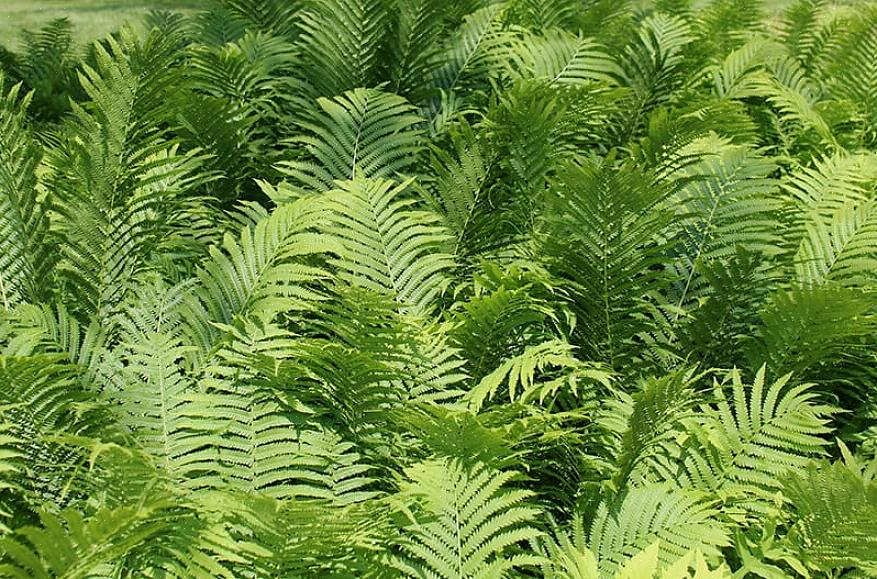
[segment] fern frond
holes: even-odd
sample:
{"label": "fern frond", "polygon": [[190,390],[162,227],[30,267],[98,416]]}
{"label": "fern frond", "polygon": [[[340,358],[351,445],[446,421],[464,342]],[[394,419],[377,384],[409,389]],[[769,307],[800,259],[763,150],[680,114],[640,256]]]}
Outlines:
{"label": "fern frond", "polygon": [[766,369],[762,366],[751,385],[744,384],[739,370],[730,371],[722,384],[716,383],[714,390],[715,403],[700,406],[701,426],[692,430],[692,443],[680,460],[686,473],[678,479],[678,484],[706,490],[740,502],[747,509],[764,512],[771,505],[773,493],[780,489],[780,476],[787,472],[796,472],[805,467],[813,457],[824,454],[827,443],[823,436],[830,431],[828,421],[835,408],[819,403],[817,395],[809,384],[790,384],[790,374],[772,383],[766,383]]}
{"label": "fern frond", "polygon": [[194,304],[189,318],[193,340],[207,354],[222,334],[213,324],[233,324],[238,317],[248,317],[269,321],[282,311],[308,309],[323,297],[314,283],[326,280],[329,274],[323,269],[310,264],[304,259],[308,256],[339,249],[330,239],[313,231],[325,216],[325,205],[319,201],[303,200],[281,206],[253,227],[245,227],[237,240],[227,233],[221,248],[215,247],[210,248],[210,258],[198,272],[200,303]]}
{"label": "fern frond", "polygon": [[298,27],[305,2],[298,0],[221,0],[220,4],[234,16],[246,22],[248,28],[266,32],[291,39],[295,38],[299,33]]}
{"label": "fern frond", "polygon": [[678,193],[680,218],[684,220],[681,249],[684,255],[679,273],[685,281],[677,305],[683,308],[690,294],[696,292],[700,269],[710,262],[728,258],[739,249],[769,253],[778,253],[780,239],[777,235],[778,219],[777,183],[769,176],[777,169],[773,161],[741,148],[729,148],[714,158],[708,158],[684,171],[693,181]]}
{"label": "fern frond", "polygon": [[54,261],[46,246],[49,222],[45,204],[39,200],[36,171],[41,158],[40,151],[29,132],[26,123],[26,113],[30,99],[30,94],[18,104],[20,84],[5,94],[0,95],[0,241],[0,303],[6,311],[21,301],[38,301],[47,294],[46,282]]}
{"label": "fern frond", "polygon": [[664,234],[673,218],[663,204],[669,193],[666,187],[629,163],[619,164],[611,154],[601,163],[570,164],[563,168],[549,191],[545,217],[545,233],[542,250],[550,270],[567,283],[578,324],[572,340],[586,348],[581,355],[586,359],[605,360],[613,369],[625,353],[632,353],[634,336],[649,323],[636,314],[645,310],[644,297],[657,289],[663,274],[657,264],[662,263],[665,244]]}
{"label": "fern frond", "polygon": [[661,464],[674,455],[676,439],[683,428],[684,420],[691,416],[696,401],[695,382],[701,377],[690,371],[679,371],[664,377],[644,380],[638,390],[631,395],[623,392],[618,392],[618,399],[609,401],[598,420],[615,439],[611,453],[615,455],[614,465],[615,469],[611,482],[612,488],[618,493],[628,486],[636,487],[648,485]]}
{"label": "fern frond", "polygon": [[877,572],[877,486],[873,480],[866,480],[856,466],[838,462],[833,464],[813,462],[800,472],[786,478],[783,485],[783,491],[794,511],[796,520],[785,540],[807,566],[815,571],[828,573],[840,568],[852,568],[871,573]]}
{"label": "fern frond", "polygon": [[415,312],[426,312],[445,285],[449,269],[454,265],[451,256],[442,251],[448,239],[443,229],[436,225],[437,218],[429,212],[413,209],[414,200],[403,197],[409,183],[398,184],[386,180],[359,179],[339,183],[341,188],[329,193],[334,213],[331,228],[333,235],[340,239],[344,249],[336,264],[340,270],[339,276],[350,283],[392,296],[403,306]]}
{"label": "fern frond", "polygon": [[380,48],[388,34],[389,18],[386,3],[376,0],[313,0],[301,14],[300,23],[301,33],[299,43],[303,63],[303,75],[313,88],[314,96],[331,97],[359,87],[375,86]]}
{"label": "fern frond", "polygon": [[[554,398],[558,392],[567,391],[577,398],[584,396],[586,387],[582,382],[599,383],[608,387],[611,375],[599,366],[581,362],[572,355],[572,347],[568,344],[555,340],[526,348],[522,354],[508,360],[495,370],[483,378],[465,397],[472,412],[479,412],[486,401],[494,398],[505,381],[510,403],[519,400],[524,403],[537,400],[542,403],[548,398]],[[537,374],[548,374],[549,381],[536,381]],[[558,369],[552,373],[547,370],[552,367]]]}
{"label": "fern frond", "polygon": [[128,506],[99,510],[88,518],[78,511],[67,510],[59,514],[41,513],[41,527],[26,527],[0,541],[7,557],[7,563],[0,566],[0,573],[8,577],[77,577],[112,576],[124,571],[135,571],[144,575],[159,574],[175,577],[232,578],[234,565],[244,565],[267,552],[245,541],[236,541],[223,523],[199,519],[195,505],[179,506],[171,496],[154,495]]}
{"label": "fern frond", "polygon": [[331,189],[335,180],[349,180],[357,178],[392,178],[416,164],[424,143],[420,126],[422,120],[403,97],[373,89],[355,89],[331,100],[318,99],[322,112],[315,115],[314,119],[303,126],[307,134],[296,138],[296,142],[303,144],[311,159],[305,160],[292,160],[282,163],[283,171],[310,189],[321,191]]}
{"label": "fern frond", "polygon": [[541,534],[530,524],[540,511],[526,503],[531,493],[508,488],[508,484],[514,477],[514,473],[497,471],[481,464],[469,468],[456,461],[445,460],[422,463],[406,470],[407,479],[402,486],[404,493],[413,499],[422,498],[422,507],[416,510],[399,546],[403,554],[391,562],[407,577],[437,577],[449,579],[503,576],[514,568],[536,562],[535,557],[512,551],[516,544],[536,538]]}
{"label": "fern frond", "polygon": [[744,347],[745,355],[751,369],[766,363],[777,376],[787,372],[794,372],[797,377],[823,378],[820,367],[835,356],[839,356],[848,363],[855,363],[857,356],[864,360],[876,322],[870,312],[873,305],[870,298],[860,291],[849,288],[820,286],[811,288],[796,288],[775,293],[760,314],[761,323],[755,327],[753,334]]}
{"label": "fern frond", "polygon": [[554,85],[578,85],[602,82],[616,84],[622,72],[615,60],[593,39],[573,35],[562,30],[550,29],[544,35],[530,38],[523,47],[525,51],[523,58],[527,76]]}
{"label": "fern frond", "polygon": [[653,485],[646,487],[630,490],[614,503],[601,503],[589,532],[590,549],[597,555],[602,573],[609,576],[621,567],[626,560],[653,544],[656,540],[660,541],[658,551],[659,560],[666,565],[671,564],[695,548],[711,558],[718,557],[720,548],[730,544],[728,527],[716,517],[718,511],[702,494],[690,490],[674,489],[667,485]]}
{"label": "fern frond", "polygon": [[97,68],[85,68],[81,81],[92,102],[86,107],[77,105],[63,146],[53,150],[50,160],[52,172],[49,182],[53,192],[54,208],[62,218],[54,224],[64,242],[59,270],[66,282],[66,289],[77,296],[76,308],[105,319],[115,312],[130,290],[132,277],[144,269],[162,237],[172,232],[174,209],[179,206],[182,194],[205,180],[197,152],[184,153],[162,139],[162,128],[167,95],[179,77],[173,71],[174,47],[156,31],[142,45],[130,37],[122,44],[109,40],[110,51],[96,46]]}
{"label": "fern frond", "polygon": [[804,286],[821,285],[827,283],[837,283],[846,286],[873,285],[874,273],[877,269],[877,202],[872,200],[861,204],[851,202],[840,208],[829,221],[816,214],[807,225],[806,235],[802,241],[795,258],[798,281]]}

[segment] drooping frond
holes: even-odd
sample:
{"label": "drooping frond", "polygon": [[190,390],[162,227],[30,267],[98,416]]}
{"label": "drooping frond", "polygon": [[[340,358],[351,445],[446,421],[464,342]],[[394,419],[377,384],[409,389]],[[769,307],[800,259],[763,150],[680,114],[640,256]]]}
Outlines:
{"label": "drooping frond", "polygon": [[805,236],[802,240],[795,258],[798,280],[804,287],[834,283],[846,286],[871,285],[875,282],[874,274],[877,270],[877,201],[872,200],[860,203],[849,202],[839,209],[828,220],[816,213],[807,225]]}
{"label": "drooping frond", "polygon": [[730,257],[739,249],[768,253],[777,252],[780,240],[777,234],[779,204],[776,200],[778,192],[776,182],[769,177],[776,169],[776,165],[769,159],[757,155],[742,148],[731,148],[714,157],[709,157],[685,171],[692,181],[678,193],[680,218],[683,222],[682,257],[679,272],[684,284],[680,291],[678,305],[684,307],[690,295],[698,290],[700,271],[712,262]]}
{"label": "drooping frond", "polygon": [[621,63],[624,85],[632,88],[635,98],[632,112],[635,117],[627,121],[627,133],[634,131],[642,117],[654,107],[670,100],[673,93],[681,84],[682,80],[681,68],[684,62],[684,48],[692,39],[690,25],[680,18],[655,13],[641,23],[637,37],[627,48]]}
{"label": "drooping frond", "polygon": [[220,0],[220,4],[233,15],[246,22],[252,28],[291,39],[297,36],[299,20],[301,16],[301,11],[305,3],[299,0]]}
{"label": "drooping frond", "polygon": [[[470,410],[477,413],[484,406],[486,401],[495,398],[500,390],[506,390],[508,401],[535,402],[543,403],[547,399],[551,400],[560,392],[568,393],[577,399],[586,398],[592,383],[600,383],[607,387],[612,376],[599,366],[581,362],[574,357],[570,345],[559,341],[551,341],[526,348],[522,354],[508,360],[481,380],[465,397],[468,402]],[[537,374],[541,379],[537,380]]]}
{"label": "drooping frond", "polygon": [[535,557],[513,552],[515,545],[523,541],[532,540],[541,534],[530,524],[540,511],[526,503],[532,494],[507,487],[515,473],[498,471],[479,463],[470,468],[457,461],[443,460],[418,464],[406,471],[407,481],[403,483],[403,493],[415,499],[421,499],[422,503],[415,511],[411,523],[404,531],[399,545],[402,555],[394,558],[393,564],[407,577],[419,578],[470,579],[481,577],[502,577],[517,566],[535,563]]}
{"label": "drooping frond", "polygon": [[674,454],[676,440],[683,428],[683,421],[691,416],[696,400],[694,385],[699,377],[690,372],[679,372],[657,379],[646,379],[632,395],[619,391],[618,399],[608,402],[599,420],[613,438],[614,470],[611,481],[614,490],[620,491],[629,486],[636,487],[650,484],[659,465]]}
{"label": "drooping frond", "polygon": [[874,318],[868,312],[874,306],[866,294],[854,289],[826,287],[807,288],[775,292],[760,314],[761,323],[755,327],[753,335],[747,338],[744,348],[748,364],[754,369],[765,363],[778,376],[790,371],[800,377],[821,378],[820,366],[834,356],[841,356],[853,363],[857,357],[867,357],[868,343],[873,344]]}
{"label": "drooping frond", "polygon": [[67,510],[57,514],[42,512],[40,518],[41,526],[19,529],[16,535],[0,538],[0,546],[6,554],[5,564],[0,564],[0,573],[7,577],[111,577],[123,571],[176,577],[215,578],[234,578],[234,565],[245,565],[256,557],[267,555],[266,551],[246,541],[236,541],[223,522],[198,517],[197,505],[180,505],[170,496],[155,493],[127,506],[99,510],[88,518],[78,511]]}

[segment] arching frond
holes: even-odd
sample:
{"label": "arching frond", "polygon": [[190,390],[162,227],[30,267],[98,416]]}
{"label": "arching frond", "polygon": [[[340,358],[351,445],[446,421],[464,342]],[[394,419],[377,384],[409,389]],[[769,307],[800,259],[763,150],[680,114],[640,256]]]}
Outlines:
{"label": "arching frond", "polygon": [[715,518],[716,509],[701,494],[690,490],[674,489],[663,484],[630,490],[614,503],[604,503],[599,507],[589,533],[589,543],[592,550],[597,556],[601,571],[609,576],[621,567],[627,559],[659,540],[658,557],[666,565],[671,564],[695,548],[711,557],[717,556],[720,548],[730,544],[727,526]]}
{"label": "arching frond", "polygon": [[794,372],[796,376],[816,379],[825,376],[819,371],[821,365],[835,356],[845,357],[848,363],[855,363],[857,356],[866,359],[868,344],[873,342],[871,336],[876,322],[869,312],[873,306],[868,296],[854,289],[834,287],[815,287],[777,292],[773,295],[760,315],[761,321],[745,344],[745,355],[750,367],[754,369],[765,363],[778,376],[786,372]]}
{"label": "arching frond", "polygon": [[255,29],[291,39],[297,36],[299,22],[305,2],[298,0],[220,0],[220,4],[228,10],[231,14],[245,21],[249,26]]}
{"label": "arching frond", "polygon": [[111,577],[123,571],[133,571],[147,575],[155,573],[173,577],[235,578],[234,566],[241,565],[267,554],[265,550],[245,541],[237,541],[222,522],[199,517],[195,505],[180,506],[171,496],[154,494],[129,506],[99,510],[88,518],[78,511],[67,510],[57,514],[41,513],[40,527],[26,527],[17,531],[16,535],[4,537],[0,543],[7,557],[7,563],[0,566],[0,573],[8,577]]}
{"label": "arching frond", "polygon": [[553,85],[577,85],[598,82],[616,83],[622,72],[614,59],[593,39],[573,35],[567,32],[553,29],[546,31],[545,35],[530,38],[523,47],[525,51],[523,55],[527,76],[547,82]]}
{"label": "arching frond", "polygon": [[[508,360],[495,370],[486,376],[472,389],[466,395],[470,410],[477,413],[487,401],[495,397],[500,389],[507,389],[507,397],[510,402],[520,401],[525,402],[538,400],[540,404],[547,399],[553,399],[559,392],[570,393],[575,398],[587,398],[587,382],[598,383],[608,386],[611,375],[599,366],[581,362],[574,357],[570,345],[559,341],[551,341],[526,348],[522,354]],[[537,373],[547,375],[548,380],[540,381],[536,380]],[[548,368],[557,368],[549,372]]]}
{"label": "arching frond", "polygon": [[182,194],[205,179],[198,156],[193,153],[183,153],[162,139],[162,121],[168,95],[178,78],[173,69],[174,47],[156,32],[142,45],[130,37],[124,45],[109,40],[110,51],[96,46],[97,68],[87,68],[80,79],[92,103],[87,107],[76,106],[64,146],[54,149],[50,161],[54,208],[60,215],[56,228],[64,243],[59,268],[69,291],[77,295],[76,308],[105,320],[115,311],[130,291],[132,277],[144,269],[161,239],[172,232],[174,209],[179,207]]}
{"label": "arching frond", "polygon": [[238,240],[227,234],[221,248],[215,247],[210,248],[210,257],[198,274],[200,303],[194,305],[190,319],[192,337],[206,355],[219,338],[220,333],[214,323],[230,325],[240,316],[269,321],[282,311],[308,309],[312,303],[321,299],[321,294],[311,283],[326,279],[328,274],[325,270],[305,262],[307,256],[337,249],[330,239],[313,231],[325,215],[325,207],[320,201],[302,200],[279,207],[254,227],[244,227]]}
{"label": "arching frond", "polygon": [[832,282],[849,286],[874,284],[874,274],[877,269],[877,202],[871,200],[863,203],[848,203],[840,209],[828,220],[817,214],[807,225],[806,234],[799,247],[795,259],[799,283],[805,286],[819,285]]}

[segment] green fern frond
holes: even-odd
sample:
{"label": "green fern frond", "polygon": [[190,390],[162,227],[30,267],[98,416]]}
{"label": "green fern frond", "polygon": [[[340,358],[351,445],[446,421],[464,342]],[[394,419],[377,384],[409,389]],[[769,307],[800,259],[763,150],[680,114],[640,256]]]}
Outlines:
{"label": "green fern frond", "polygon": [[692,182],[678,193],[680,219],[683,219],[681,249],[684,256],[679,268],[680,277],[686,280],[678,301],[679,308],[685,306],[690,294],[695,292],[699,283],[699,271],[705,264],[730,257],[739,249],[769,253],[778,253],[780,239],[777,235],[779,203],[777,199],[777,182],[769,177],[777,169],[773,161],[742,148],[725,149],[717,157],[708,157],[700,163],[689,168],[685,172]]}
{"label": "green fern frond", "polygon": [[485,577],[502,577],[515,568],[537,562],[536,558],[525,553],[514,553],[514,547],[520,542],[536,539],[540,534],[531,524],[540,511],[526,503],[532,494],[526,491],[507,488],[508,483],[514,478],[514,473],[497,471],[481,464],[468,468],[458,461],[443,460],[418,464],[406,471],[407,479],[402,485],[403,493],[413,499],[422,499],[422,506],[415,509],[410,526],[406,527],[399,545],[402,554],[391,561],[406,577],[458,579]]}
{"label": "green fern frond", "polygon": [[[532,346],[526,348],[522,354],[508,360],[495,370],[486,376],[472,389],[465,396],[471,411],[476,413],[481,410],[487,400],[493,399],[505,382],[510,403],[518,400],[523,403],[537,400],[541,404],[547,399],[553,399],[559,392],[570,393],[573,397],[578,399],[585,396],[590,387],[581,382],[599,383],[607,388],[612,375],[598,365],[584,363],[576,359],[572,354],[573,348],[568,344],[555,340]],[[536,381],[537,374],[547,374],[549,379],[544,381]],[[557,368],[550,373],[547,368]]]}
{"label": "green fern frond", "polygon": [[562,30],[548,29],[544,35],[530,38],[523,47],[525,51],[523,58],[526,76],[555,85],[585,85],[597,82],[616,84],[622,72],[615,60],[593,39],[573,35]]}
{"label": "green fern frond", "polygon": [[[5,311],[21,301],[38,301],[48,293],[46,281],[51,271],[54,259],[49,254],[47,245],[48,217],[45,205],[39,198],[36,173],[41,157],[40,150],[29,133],[26,122],[26,112],[32,95],[25,96],[18,104],[21,85],[0,96],[0,241],[0,303]],[[0,88],[3,79],[0,74]]]}
{"label": "green fern frond", "polygon": [[183,193],[188,192],[206,179],[197,152],[184,153],[162,139],[163,116],[166,109],[166,97],[178,79],[172,65],[175,55],[169,40],[155,33],[142,44],[130,37],[122,44],[109,40],[110,51],[96,46],[97,69],[87,67],[80,79],[91,101],[87,107],[76,106],[62,147],[56,147],[50,156],[53,209],[62,217],[52,224],[64,242],[59,270],[66,282],[66,289],[77,295],[76,308],[105,319],[115,312],[131,289],[130,279],[144,269],[162,237],[172,232],[174,209],[178,207]]}
{"label": "green fern frond", "polygon": [[466,96],[483,88],[489,80],[509,68],[515,55],[512,48],[515,44],[515,35],[504,27],[505,6],[501,3],[492,3],[466,16],[465,21],[447,42],[445,47],[438,57],[440,65],[433,73],[431,89],[445,96],[430,103],[431,117],[438,118],[444,117],[453,118],[462,105]]}
{"label": "green fern frond", "polygon": [[824,379],[821,366],[834,356],[842,356],[846,362],[855,364],[857,357],[865,363],[876,321],[870,313],[873,307],[872,299],[857,289],[838,287],[821,286],[812,288],[796,288],[775,293],[760,314],[760,324],[756,326],[751,337],[746,340],[744,352],[751,369],[766,363],[778,376],[785,372],[794,372],[796,376],[812,379]]}
{"label": "green fern frond", "polygon": [[330,190],[335,180],[351,180],[357,178],[392,178],[416,164],[419,154],[424,147],[423,134],[419,126],[423,122],[412,107],[403,97],[373,89],[355,89],[331,100],[318,99],[322,112],[315,115],[313,120],[302,125],[307,134],[294,139],[304,145],[310,159],[285,161],[282,165],[284,172],[308,188],[318,191]]}
{"label": "green fern frond", "polygon": [[389,20],[387,4],[379,0],[312,0],[301,14],[299,26],[301,30],[299,44],[302,56],[303,76],[313,88],[314,96],[331,97],[359,87],[374,86],[381,49],[388,32]]}
{"label": "green fern frond", "polygon": [[388,52],[390,61],[386,66],[395,92],[407,97],[413,102],[421,102],[429,97],[430,80],[439,63],[437,56],[443,48],[443,43],[449,31],[448,4],[441,0],[394,0],[393,9],[399,13],[393,20],[393,30],[389,43]]}
{"label": "green fern frond", "polygon": [[614,503],[602,503],[598,509],[589,533],[589,546],[598,559],[602,576],[610,576],[623,565],[625,561],[659,540],[659,560],[665,565],[670,565],[693,550],[699,550],[711,559],[718,558],[719,549],[730,544],[728,527],[716,517],[718,512],[703,494],[690,490],[674,489],[667,485],[653,485],[630,490]]}
{"label": "green fern frond", "polygon": [[830,283],[838,283],[845,286],[874,285],[874,273],[877,269],[877,202],[872,200],[859,204],[851,202],[839,209],[828,221],[816,214],[807,225],[806,235],[802,241],[795,258],[798,281],[805,287]]}
{"label": "green fern frond", "polygon": [[739,370],[730,371],[723,384],[716,383],[714,390],[715,403],[699,407],[700,425],[691,429],[691,444],[683,455],[680,462],[685,472],[676,474],[679,486],[702,489],[739,502],[745,509],[763,513],[769,509],[774,495],[781,487],[779,480],[784,473],[800,471],[815,457],[824,454],[827,443],[823,436],[829,432],[828,421],[835,409],[819,402],[817,394],[809,384],[790,384],[791,375],[787,375],[772,383],[766,383],[766,369],[762,366],[751,385],[744,384]]}
{"label": "green fern frond", "polygon": [[236,576],[233,570],[236,565],[245,566],[257,557],[268,555],[265,550],[245,541],[236,541],[224,523],[199,518],[196,505],[180,505],[171,496],[154,493],[129,506],[99,510],[88,518],[78,511],[67,510],[59,514],[40,513],[41,527],[26,527],[0,540],[7,559],[0,567],[0,574],[6,577],[109,577],[124,571],[132,571],[146,575],[158,574],[172,577],[231,578]]}
{"label": "green fern frond", "polygon": [[681,68],[685,61],[684,47],[693,40],[690,25],[680,18],[659,14],[654,14],[645,19],[639,27],[637,38],[627,47],[621,62],[624,85],[632,89],[635,97],[632,113],[635,117],[628,122],[628,133],[634,131],[643,115],[655,107],[670,100],[673,92],[680,87],[683,80]]}
{"label": "green fern frond", "polygon": [[850,568],[871,574],[877,573],[877,493],[877,484],[872,480],[867,480],[856,466],[839,462],[833,464],[813,462],[800,472],[786,478],[783,485],[783,492],[792,507],[796,521],[785,540],[789,546],[809,568],[817,572],[829,573],[837,569]]}
{"label": "green fern frond", "polygon": [[680,371],[661,378],[645,380],[632,395],[622,392],[618,392],[618,399],[609,401],[598,420],[611,435],[614,447],[609,452],[615,456],[611,486],[618,493],[628,486],[638,487],[650,484],[655,472],[661,469],[660,465],[675,454],[676,439],[683,428],[685,419],[691,416],[696,400],[695,383],[701,377],[690,371]]}
{"label": "green fern frond", "polygon": [[562,168],[548,194],[542,250],[548,269],[567,284],[577,321],[577,330],[571,339],[583,348],[582,358],[605,361],[614,369],[625,353],[632,353],[634,336],[648,325],[648,319],[639,316],[645,309],[644,298],[657,289],[664,273],[656,264],[662,263],[666,244],[664,235],[672,221],[672,215],[663,204],[669,193],[669,189],[629,163],[617,163],[613,154],[600,163],[572,163]]}
{"label": "green fern frond", "polygon": [[299,0],[220,0],[220,4],[233,15],[245,21],[249,28],[292,39],[298,35],[298,28],[301,12],[305,3]]}
{"label": "green fern frond", "polygon": [[339,183],[340,188],[329,194],[334,214],[330,231],[341,241],[344,248],[336,265],[340,270],[339,276],[350,283],[393,297],[403,306],[415,312],[426,312],[446,284],[448,272],[453,265],[452,257],[442,250],[449,240],[443,229],[437,225],[437,217],[431,213],[413,208],[415,201],[404,197],[409,183],[398,184],[386,180],[358,179]]}
{"label": "green fern frond", "polygon": [[221,248],[215,247],[210,248],[210,258],[198,272],[200,301],[193,303],[189,321],[194,342],[207,354],[222,334],[213,324],[232,324],[239,316],[269,321],[282,311],[308,309],[324,296],[313,283],[325,281],[330,275],[323,269],[307,263],[307,256],[339,249],[330,239],[314,231],[326,214],[323,202],[312,200],[302,200],[281,206],[253,227],[245,227],[237,240],[227,233]]}

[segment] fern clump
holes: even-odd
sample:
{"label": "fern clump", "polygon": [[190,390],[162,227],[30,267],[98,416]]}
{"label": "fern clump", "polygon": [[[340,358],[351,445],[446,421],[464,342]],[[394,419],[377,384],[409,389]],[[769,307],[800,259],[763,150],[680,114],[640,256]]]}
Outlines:
{"label": "fern clump", "polygon": [[59,19],[0,52],[0,577],[198,577],[659,579],[865,577],[877,575],[877,4],[795,0],[778,12],[771,3],[734,0],[207,0],[196,13],[157,12],[83,48],[73,44],[70,23]]}

